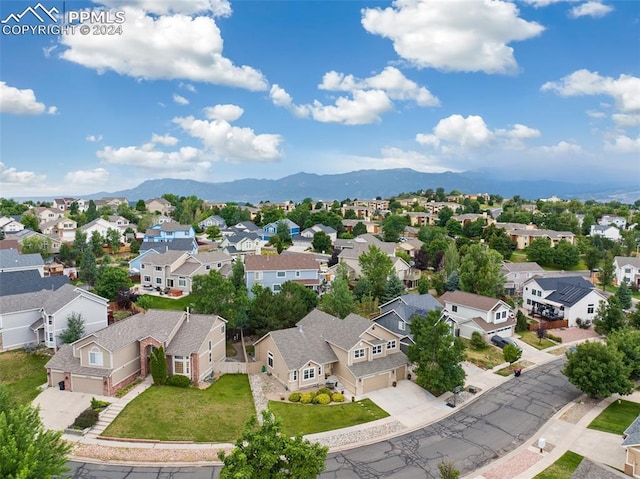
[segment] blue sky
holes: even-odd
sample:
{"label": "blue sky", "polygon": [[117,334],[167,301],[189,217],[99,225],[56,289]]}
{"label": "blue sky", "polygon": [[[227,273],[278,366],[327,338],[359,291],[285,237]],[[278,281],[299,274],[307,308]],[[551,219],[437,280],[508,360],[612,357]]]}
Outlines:
{"label": "blue sky", "polygon": [[[2,25],[0,67],[0,196],[77,195],[130,188],[148,179],[173,177],[215,182],[244,178],[278,178],[301,171],[323,174],[365,169],[408,168],[429,172],[491,169],[487,174],[518,178],[605,182],[640,180],[640,2],[597,0],[455,0],[341,1],[109,0],[101,2],[41,1],[45,10],[107,12],[110,21],[121,11],[120,35],[96,35],[92,30],[105,24],[85,22],[91,33],[82,35],[77,24],[64,34],[16,34],[21,25],[55,25],[46,17],[42,23],[28,11],[18,22],[15,17],[39,2],[0,1]],[[66,21],[57,14],[57,26]]]}

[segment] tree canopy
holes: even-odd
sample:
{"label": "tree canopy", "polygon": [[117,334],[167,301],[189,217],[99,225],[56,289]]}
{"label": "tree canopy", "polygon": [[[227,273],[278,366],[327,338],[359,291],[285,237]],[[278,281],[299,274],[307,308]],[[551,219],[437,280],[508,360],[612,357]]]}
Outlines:
{"label": "tree canopy", "polygon": [[69,344],[74,342],[83,337],[85,332],[84,321],[81,313],[72,312],[71,314],[67,316],[67,328],[62,331],[59,337],[60,341],[64,344]]}
{"label": "tree canopy", "polygon": [[501,271],[502,257],[497,251],[489,249],[485,251],[482,244],[476,243],[468,246],[465,254],[462,260],[459,271],[459,286],[462,291],[493,297],[499,297],[503,292],[505,279]]}
{"label": "tree canopy", "polygon": [[386,283],[393,270],[393,262],[391,258],[379,248],[374,245],[370,245],[367,252],[361,254],[358,259],[362,272],[362,277],[371,283],[373,296],[379,298],[382,294]]}
{"label": "tree canopy", "polygon": [[114,300],[118,291],[124,288],[130,288],[133,284],[126,271],[118,267],[103,267],[100,272],[95,285],[95,292],[99,295],[104,297],[110,300]]}

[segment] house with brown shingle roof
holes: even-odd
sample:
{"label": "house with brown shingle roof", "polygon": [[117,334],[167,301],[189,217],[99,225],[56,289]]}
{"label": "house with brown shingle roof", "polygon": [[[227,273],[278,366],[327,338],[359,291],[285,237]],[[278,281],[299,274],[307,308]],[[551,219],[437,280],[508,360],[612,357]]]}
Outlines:
{"label": "house with brown shingle roof", "polygon": [[169,375],[185,375],[195,384],[213,374],[216,362],[225,361],[226,353],[225,344],[226,320],[216,315],[202,315],[181,311],[148,310],[94,332],[71,344],[63,345],[46,365],[49,386],[56,387],[62,383],[65,390],[110,396],[139,377],[144,377],[149,373],[148,360],[154,348],[163,347],[166,354]]}
{"label": "house with brown shingle roof", "polygon": [[279,292],[283,283],[290,281],[298,283],[317,291],[321,281],[320,276],[320,267],[313,254],[295,253],[276,255],[255,255],[247,256],[244,263],[246,284],[250,297],[252,287],[257,284],[270,289],[274,292]]}
{"label": "house with brown shingle roof", "polygon": [[439,300],[443,305],[441,317],[451,325],[453,335],[469,339],[476,330],[487,340],[492,336],[497,334],[503,337],[509,337],[513,336],[516,322],[514,313],[511,307],[502,300],[494,298],[461,291],[450,291],[442,295]]}
{"label": "house with brown shingle roof", "polygon": [[400,336],[382,326],[355,314],[351,314],[341,319],[315,309],[291,328],[269,332],[255,343],[256,361],[263,364],[265,369],[292,391],[338,383],[352,394],[357,396],[379,389],[391,386],[393,382],[407,378],[409,362],[406,355],[400,350]]}

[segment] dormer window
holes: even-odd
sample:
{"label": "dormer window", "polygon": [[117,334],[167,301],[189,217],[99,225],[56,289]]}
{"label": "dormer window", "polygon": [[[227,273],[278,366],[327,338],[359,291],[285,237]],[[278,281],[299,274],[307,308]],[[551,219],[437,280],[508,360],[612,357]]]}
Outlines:
{"label": "dormer window", "polygon": [[98,348],[94,347],[89,352],[89,364],[93,366],[103,366],[103,354]]}

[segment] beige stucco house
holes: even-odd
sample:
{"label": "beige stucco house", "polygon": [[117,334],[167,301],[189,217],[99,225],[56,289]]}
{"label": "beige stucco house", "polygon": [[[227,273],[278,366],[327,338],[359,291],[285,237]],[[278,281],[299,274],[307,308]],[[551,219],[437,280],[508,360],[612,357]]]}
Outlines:
{"label": "beige stucco house", "polygon": [[405,354],[400,351],[400,336],[373,322],[355,314],[351,314],[343,320],[315,309],[297,323],[296,327],[269,332],[255,343],[255,359],[264,365],[267,371],[292,391],[325,386],[327,377],[335,376],[347,391],[357,396],[379,389],[391,386],[393,382],[406,378],[409,362]]}
{"label": "beige stucco house", "polygon": [[181,311],[150,310],[145,313],[135,315],[89,335],[73,343],[62,346],[46,365],[49,386],[57,387],[62,383],[65,390],[110,396],[139,377],[145,377],[149,372],[149,359],[153,347],[165,347],[169,375],[177,374],[186,376],[196,383],[213,374],[215,362],[225,361],[226,353],[225,344],[226,320],[216,315],[202,315]]}

